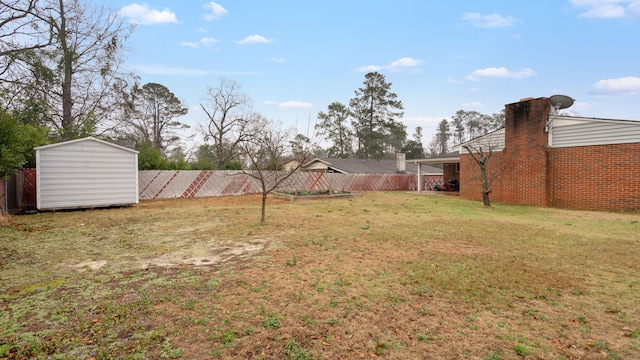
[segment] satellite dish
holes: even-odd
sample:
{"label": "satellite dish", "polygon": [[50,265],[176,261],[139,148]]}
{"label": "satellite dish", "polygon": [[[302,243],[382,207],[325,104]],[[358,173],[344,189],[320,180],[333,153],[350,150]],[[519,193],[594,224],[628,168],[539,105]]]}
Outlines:
{"label": "satellite dish", "polygon": [[549,101],[552,107],[557,110],[564,109],[571,107],[573,105],[574,101],[575,100],[570,97],[565,95],[554,95],[549,98]]}

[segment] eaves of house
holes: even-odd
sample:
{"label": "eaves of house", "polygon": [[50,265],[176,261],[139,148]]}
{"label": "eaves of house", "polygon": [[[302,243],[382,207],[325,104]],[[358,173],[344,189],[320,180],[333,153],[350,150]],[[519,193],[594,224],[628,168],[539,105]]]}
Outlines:
{"label": "eaves of house", "polygon": [[[353,159],[331,158],[316,158],[304,165],[304,169],[311,170],[339,173],[352,174],[387,174],[400,173],[417,174],[417,165],[408,161],[405,162],[405,172],[398,171],[399,166],[396,160],[384,159]],[[422,168],[422,174],[442,174],[442,170],[434,167]]]}

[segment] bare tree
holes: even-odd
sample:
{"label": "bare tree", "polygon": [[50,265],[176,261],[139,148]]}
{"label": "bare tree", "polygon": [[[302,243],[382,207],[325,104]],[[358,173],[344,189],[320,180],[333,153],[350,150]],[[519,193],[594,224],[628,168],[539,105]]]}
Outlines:
{"label": "bare tree", "polygon": [[109,11],[103,7],[94,7],[80,0],[41,0],[36,3],[38,19],[47,19],[52,44],[14,53],[20,60],[22,66],[5,75],[6,81],[14,85],[10,90],[13,98],[33,98],[47,105],[51,120],[48,126],[62,139],[69,139],[94,132],[99,119],[107,118],[117,102],[113,101],[112,84],[122,75],[120,67],[123,62],[124,42],[129,35],[132,28],[127,28],[117,13]]}
{"label": "bare tree", "polygon": [[44,1],[40,0],[1,0],[0,5],[0,76],[4,75],[12,64],[21,59],[20,55],[33,50],[40,49],[50,46],[54,41],[53,21],[48,14],[48,10],[43,8]]}
{"label": "bare tree", "polygon": [[[244,156],[249,162],[249,168],[242,171],[247,175],[257,180],[260,184],[262,192],[261,209],[261,223],[265,223],[267,196],[287,180],[305,163],[311,158],[311,152],[299,147],[312,147],[312,141],[308,138],[301,142],[299,137],[292,142],[288,141],[292,138],[290,132],[282,129],[278,123],[261,118],[251,123],[250,137],[240,144]],[[293,165],[285,167],[285,161]],[[293,149],[288,145],[293,143]]]}
{"label": "bare tree", "polygon": [[462,146],[472,158],[478,169],[480,174],[472,175],[471,180],[481,180],[482,198],[484,206],[491,207],[490,195],[494,181],[498,179],[504,172],[508,166],[503,156],[495,155],[501,153],[501,146],[495,140],[496,137],[490,134],[483,138],[463,144]]}
{"label": "bare tree", "polygon": [[215,154],[216,167],[220,169],[224,168],[225,164],[233,160],[237,160],[239,146],[250,137],[255,128],[250,125],[259,118],[258,114],[252,111],[250,98],[242,92],[239,84],[232,80],[221,78],[217,88],[208,87],[205,97],[205,103],[199,104],[207,116],[208,122],[203,128],[205,140],[212,140]]}

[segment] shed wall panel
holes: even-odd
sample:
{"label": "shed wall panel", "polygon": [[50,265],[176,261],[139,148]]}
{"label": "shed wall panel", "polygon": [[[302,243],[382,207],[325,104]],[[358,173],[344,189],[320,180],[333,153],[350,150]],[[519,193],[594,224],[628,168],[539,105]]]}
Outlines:
{"label": "shed wall panel", "polygon": [[55,146],[37,150],[38,204],[38,209],[51,209],[97,207],[116,205],[138,204],[137,154],[94,140],[88,140],[60,144]]}

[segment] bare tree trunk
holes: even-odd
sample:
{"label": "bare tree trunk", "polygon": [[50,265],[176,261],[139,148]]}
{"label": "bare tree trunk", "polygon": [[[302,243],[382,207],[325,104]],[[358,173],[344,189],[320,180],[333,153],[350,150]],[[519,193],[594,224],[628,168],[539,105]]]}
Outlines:
{"label": "bare tree trunk", "polygon": [[261,224],[264,224],[266,219],[266,204],[268,192],[265,191],[263,187],[262,197],[261,208]]}
{"label": "bare tree trunk", "polygon": [[491,143],[488,146],[488,151],[483,151],[482,146],[475,147],[471,144],[463,144],[462,146],[469,154],[478,166],[480,170],[480,177],[482,189],[482,197],[484,206],[490,207],[491,205],[489,196],[492,191],[491,188],[493,181],[497,179],[502,174],[506,168],[506,164],[498,162],[497,164],[492,165],[492,169],[488,168],[489,161],[494,154],[494,148]]}
{"label": "bare tree trunk", "polygon": [[489,189],[489,181],[488,183],[486,164],[481,165],[482,188],[482,194],[483,202],[484,206],[490,207],[491,205],[489,195],[490,194],[492,190]]}
{"label": "bare tree trunk", "polygon": [[489,195],[491,191],[490,190],[488,191],[483,191],[482,194],[483,198],[483,202],[484,206],[489,207],[491,206]]}
{"label": "bare tree trunk", "polygon": [[73,137],[72,130],[73,120],[72,115],[73,101],[71,91],[71,87],[73,72],[73,60],[74,52],[69,47],[67,39],[67,33],[66,14],[63,0],[59,0],[60,12],[60,30],[59,39],[62,49],[63,55],[63,67],[64,71],[62,89],[62,105],[63,115],[61,124],[62,130],[62,136],[63,140],[69,140]]}

